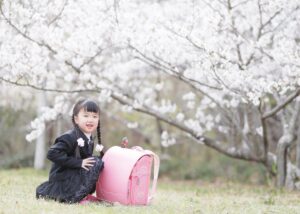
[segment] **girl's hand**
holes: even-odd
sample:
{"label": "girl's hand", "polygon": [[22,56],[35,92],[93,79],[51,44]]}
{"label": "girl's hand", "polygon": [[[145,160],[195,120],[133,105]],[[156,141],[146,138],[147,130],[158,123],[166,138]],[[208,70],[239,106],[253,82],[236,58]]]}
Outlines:
{"label": "girl's hand", "polygon": [[90,158],[83,159],[81,167],[88,171],[89,171],[89,167],[92,167],[96,161],[95,161],[94,157],[88,157]]}

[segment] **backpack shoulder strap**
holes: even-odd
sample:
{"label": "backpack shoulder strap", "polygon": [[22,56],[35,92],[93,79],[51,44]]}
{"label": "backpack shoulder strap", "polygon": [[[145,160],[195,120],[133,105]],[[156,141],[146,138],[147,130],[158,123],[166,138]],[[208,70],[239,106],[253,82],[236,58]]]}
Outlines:
{"label": "backpack shoulder strap", "polygon": [[159,155],[157,155],[151,151],[149,150],[145,150],[145,153],[151,155],[153,157],[154,163],[153,179],[151,191],[148,197],[148,204],[150,203],[153,198],[156,191],[157,182],[158,178],[160,164],[160,160],[158,156]]}

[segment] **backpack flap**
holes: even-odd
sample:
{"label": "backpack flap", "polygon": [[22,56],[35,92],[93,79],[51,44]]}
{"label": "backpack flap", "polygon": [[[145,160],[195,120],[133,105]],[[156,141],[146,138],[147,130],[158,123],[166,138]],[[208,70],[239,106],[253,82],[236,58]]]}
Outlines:
{"label": "backpack flap", "polygon": [[158,156],[159,155],[157,155],[151,151],[149,150],[144,150],[144,153],[152,156],[154,161],[153,178],[152,183],[152,187],[149,195],[148,198],[147,204],[151,204],[150,203],[153,198],[156,191],[158,177],[160,164],[160,160]]}

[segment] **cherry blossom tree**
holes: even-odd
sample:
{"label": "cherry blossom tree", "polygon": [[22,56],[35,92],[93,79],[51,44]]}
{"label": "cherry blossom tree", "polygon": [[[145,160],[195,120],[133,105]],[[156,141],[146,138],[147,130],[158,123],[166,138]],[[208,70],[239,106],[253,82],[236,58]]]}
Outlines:
{"label": "cherry blossom tree", "polygon": [[[54,92],[52,107],[44,108],[44,113],[33,122],[33,131],[26,137],[30,142],[43,132],[42,124],[50,120],[55,120],[59,114],[68,112],[72,104],[70,100],[82,93],[92,94],[102,103],[117,102],[122,105],[122,110],[129,113],[135,111],[154,117],[160,122],[176,128],[196,141],[231,157],[263,164],[269,172],[277,177],[277,185],[292,188],[300,188],[298,184],[300,160],[299,107],[300,81],[299,61],[300,49],[300,1],[236,0],[150,1],[83,1],[79,0],[53,1],[30,1],[24,0],[16,2],[1,0],[0,38],[0,70],[2,83]],[[161,142],[164,146],[176,144],[176,134],[162,129]]]}

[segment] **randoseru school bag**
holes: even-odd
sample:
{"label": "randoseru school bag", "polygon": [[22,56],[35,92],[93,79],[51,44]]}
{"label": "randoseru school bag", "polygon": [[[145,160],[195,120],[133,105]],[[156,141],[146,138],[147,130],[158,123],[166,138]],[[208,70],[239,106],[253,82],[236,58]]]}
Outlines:
{"label": "randoseru school bag", "polygon": [[[126,205],[148,205],[153,197],[156,190],[156,188],[160,162],[158,156],[151,151],[142,149],[141,147],[125,148],[114,146],[107,150],[103,158],[105,166],[99,177],[96,187],[96,194],[99,199],[112,203],[117,202]],[[150,180],[153,161],[154,165],[152,187],[149,193]]]}

